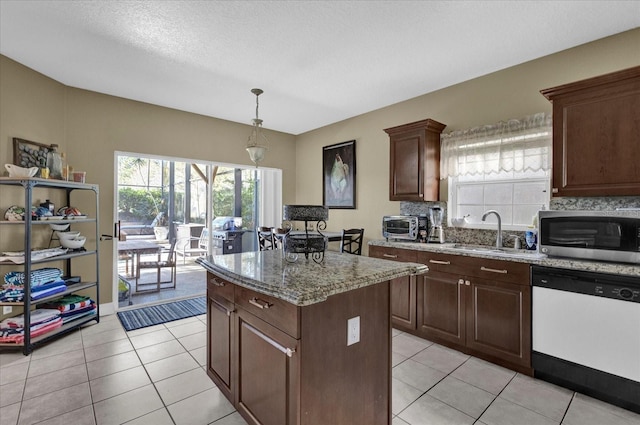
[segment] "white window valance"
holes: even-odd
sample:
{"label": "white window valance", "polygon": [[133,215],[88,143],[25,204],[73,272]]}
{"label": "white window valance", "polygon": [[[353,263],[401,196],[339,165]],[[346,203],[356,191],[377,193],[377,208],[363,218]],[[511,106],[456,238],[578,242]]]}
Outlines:
{"label": "white window valance", "polygon": [[482,126],[470,129],[450,132],[441,135],[441,179],[471,175],[511,172],[536,171],[549,171],[551,167],[552,121],[551,114],[545,113],[540,113],[520,119],[512,119],[495,124]]}

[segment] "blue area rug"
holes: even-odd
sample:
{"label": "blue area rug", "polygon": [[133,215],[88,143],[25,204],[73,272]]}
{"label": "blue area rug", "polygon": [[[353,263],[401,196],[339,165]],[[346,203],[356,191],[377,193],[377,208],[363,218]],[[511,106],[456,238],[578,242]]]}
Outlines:
{"label": "blue area rug", "polygon": [[199,297],[197,298],[187,299],[179,301],[145,307],[119,312],[117,313],[118,317],[126,331],[134,330],[167,322],[173,321],[206,313],[206,297]]}

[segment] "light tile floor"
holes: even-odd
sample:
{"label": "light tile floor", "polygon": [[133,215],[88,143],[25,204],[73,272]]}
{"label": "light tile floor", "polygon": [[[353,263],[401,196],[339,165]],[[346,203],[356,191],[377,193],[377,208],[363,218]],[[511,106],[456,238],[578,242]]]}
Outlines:
{"label": "light tile floor", "polygon": [[[100,323],[91,325],[36,349],[29,357],[14,351],[0,351],[0,425],[54,424],[95,425],[117,424],[148,425],[180,424],[247,425],[205,373],[205,315],[125,333],[116,315],[102,317]],[[640,425],[640,415],[538,380],[533,379],[416,337],[393,330],[393,425],[448,424],[506,425],[553,424],[580,425]]]}

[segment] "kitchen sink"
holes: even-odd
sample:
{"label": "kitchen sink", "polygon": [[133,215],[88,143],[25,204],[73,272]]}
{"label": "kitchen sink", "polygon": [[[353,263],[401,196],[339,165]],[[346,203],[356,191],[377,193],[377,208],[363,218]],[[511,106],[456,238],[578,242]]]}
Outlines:
{"label": "kitchen sink", "polygon": [[547,256],[536,251],[532,251],[505,247],[497,248],[494,246],[481,245],[463,244],[455,244],[449,248],[459,251],[473,252],[501,257],[524,258],[529,258],[533,259],[544,258]]}

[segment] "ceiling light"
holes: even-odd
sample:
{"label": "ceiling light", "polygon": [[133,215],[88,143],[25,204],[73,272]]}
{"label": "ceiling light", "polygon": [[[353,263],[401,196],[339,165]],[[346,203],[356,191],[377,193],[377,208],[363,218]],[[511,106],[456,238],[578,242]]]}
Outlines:
{"label": "ceiling light", "polygon": [[255,163],[257,168],[258,163],[262,161],[266,152],[268,140],[262,131],[262,121],[258,116],[258,106],[259,108],[258,98],[263,92],[263,90],[255,88],[250,91],[256,95],[256,117],[252,120],[253,124],[252,131],[248,139],[246,149],[249,154],[251,161]]}

